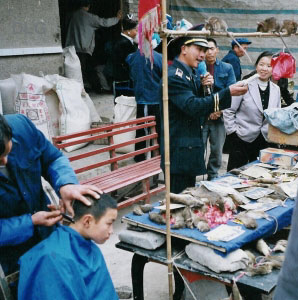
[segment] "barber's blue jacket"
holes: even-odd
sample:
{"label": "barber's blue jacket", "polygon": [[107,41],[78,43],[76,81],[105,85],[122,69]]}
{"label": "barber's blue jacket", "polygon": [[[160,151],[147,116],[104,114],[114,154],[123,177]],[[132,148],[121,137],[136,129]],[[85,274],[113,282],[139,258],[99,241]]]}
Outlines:
{"label": "barber's blue jacket", "polygon": [[[170,173],[175,174],[200,175],[206,173],[204,158],[204,148],[201,131],[201,127],[205,119],[210,113],[214,112],[216,94],[204,97],[199,94],[199,90],[196,83],[195,75],[191,74],[188,68],[176,58],[168,70],[169,116],[170,144]],[[219,102],[219,111],[231,106],[231,96],[229,87],[218,92]],[[161,156],[162,158],[161,166],[164,170],[164,125],[162,120]],[[161,110],[163,110],[162,97],[161,98]],[[163,118],[163,111],[161,115]]]}
{"label": "barber's blue jacket", "polygon": [[33,226],[31,215],[38,211],[46,211],[49,200],[43,190],[41,182],[41,175],[51,184],[59,196],[59,188],[66,184],[77,184],[78,182],[74,172],[71,167],[67,158],[51,144],[29,119],[22,115],[7,115],[5,117],[12,130],[12,149],[8,156],[7,168],[10,175],[9,179],[0,172],[0,261],[5,273],[10,273],[16,270],[18,258],[31,247],[47,236],[51,228],[38,226]]}
{"label": "barber's blue jacket", "polygon": [[126,59],[127,64],[129,65],[129,69],[130,77],[133,81],[135,98],[138,104],[159,104],[159,100],[160,96],[159,91],[159,86],[160,80],[162,76],[162,55],[154,50],[153,53],[153,57],[154,61],[152,70],[151,68],[151,62],[142,55],[138,49],[137,51],[129,55]]}
{"label": "barber's blue jacket", "polygon": [[222,61],[228,63],[232,65],[236,79],[236,81],[240,81],[241,79],[242,71],[239,57],[236,54],[234,50],[230,50],[226,56],[222,59]]}

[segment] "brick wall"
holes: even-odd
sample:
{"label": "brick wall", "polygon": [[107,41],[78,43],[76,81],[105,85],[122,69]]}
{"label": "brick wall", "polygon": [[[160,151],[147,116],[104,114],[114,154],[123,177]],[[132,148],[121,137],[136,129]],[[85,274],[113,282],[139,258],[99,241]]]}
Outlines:
{"label": "brick wall", "polygon": [[128,14],[126,13],[132,14],[134,15],[134,19],[137,19],[138,17],[138,5],[139,1],[137,0],[123,0],[123,6],[124,14]]}

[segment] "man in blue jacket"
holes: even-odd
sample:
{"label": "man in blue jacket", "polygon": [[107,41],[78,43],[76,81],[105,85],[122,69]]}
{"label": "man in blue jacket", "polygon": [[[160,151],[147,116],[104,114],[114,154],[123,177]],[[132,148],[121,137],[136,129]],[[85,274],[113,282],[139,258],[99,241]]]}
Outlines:
{"label": "man in blue jacket", "polygon": [[[160,139],[160,113],[159,100],[160,96],[159,89],[159,85],[162,75],[162,55],[159,53],[153,50],[153,68],[151,68],[151,63],[149,59],[146,59],[144,55],[141,55],[140,50],[128,55],[126,61],[129,66],[130,77],[133,82],[133,87],[137,105],[137,118],[139,118],[151,115],[155,116],[156,120],[156,130],[158,134],[158,144]],[[135,150],[143,149],[146,145],[147,141],[135,144]],[[149,133],[142,129],[136,131],[136,137],[140,137]],[[135,157],[135,161],[141,161],[145,159],[145,155],[142,154]]]}
{"label": "man in blue jacket", "polygon": [[238,46],[234,40],[233,40],[231,44],[232,48],[228,53],[222,60],[224,62],[231,64],[235,73],[236,81],[240,81],[242,76],[242,71],[240,61],[240,57],[244,56],[245,54],[246,53],[242,50],[245,49],[246,51],[248,47],[251,43],[251,41],[246,38],[236,38],[237,42],[241,45],[243,49]]}
{"label": "man in blue jacket", "polygon": [[[213,113],[230,107],[231,103],[231,96],[245,94],[248,87],[235,84],[218,92],[205,97],[199,91],[195,71],[199,63],[205,59],[205,54],[209,46],[207,40],[202,38],[181,37],[171,43],[177,50],[177,56],[168,70],[169,117],[170,141],[170,190],[174,193],[179,193],[188,187],[195,186],[196,176],[201,175],[206,173],[204,158],[204,147],[201,128],[206,117]],[[161,151],[162,157],[161,166],[164,170],[164,155],[163,122],[160,130],[162,131],[161,146]],[[208,85],[213,84],[213,77],[208,73],[202,80],[202,85]]]}
{"label": "man in blue jacket", "polygon": [[51,184],[61,199],[64,207],[71,213],[73,212],[71,204],[74,199],[80,200],[86,204],[91,204],[83,195],[88,194],[98,198],[99,189],[88,185],[79,185],[75,174],[71,167],[67,158],[48,141],[29,119],[22,115],[0,115],[0,233],[0,262],[6,275],[17,270],[19,257],[48,235],[52,231],[51,227],[62,219],[60,210],[49,211],[48,206],[50,202],[43,190],[41,180],[41,175]]}
{"label": "man in blue jacket", "polygon": [[[202,135],[203,133],[203,141],[206,148],[207,146],[207,141],[209,136],[210,149],[210,153],[208,162],[207,167],[207,173],[208,177],[207,180],[212,180],[218,176],[218,170],[220,169],[222,161],[222,151],[226,135],[224,124],[222,116],[222,111],[214,112],[209,115],[203,126]],[[213,92],[217,92],[223,89],[228,87],[236,82],[234,72],[232,66],[217,59],[217,55],[219,51],[216,40],[212,38],[207,38],[209,49],[207,50],[205,60],[207,67],[208,72],[212,75],[214,79]]]}

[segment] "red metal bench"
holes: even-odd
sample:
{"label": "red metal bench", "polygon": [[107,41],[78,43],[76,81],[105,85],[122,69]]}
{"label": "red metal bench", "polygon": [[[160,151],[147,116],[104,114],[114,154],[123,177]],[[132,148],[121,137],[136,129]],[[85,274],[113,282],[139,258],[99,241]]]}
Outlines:
{"label": "red metal bench", "polygon": [[[99,145],[98,149],[75,155],[69,157],[70,162],[94,156],[100,153],[109,152],[109,159],[102,161],[95,161],[90,165],[84,165],[74,170],[77,174],[106,165],[111,165],[111,171],[102,174],[86,180],[81,181],[82,184],[90,184],[98,186],[102,191],[107,193],[116,191],[131,184],[142,182],[142,192],[137,195],[118,203],[118,208],[126,207],[143,199],[147,204],[150,200],[150,196],[165,190],[165,185],[160,185],[150,188],[150,178],[162,172],[160,165],[159,145],[157,141],[156,124],[154,115],[125,122],[121,122],[92,129],[67,135],[53,137],[53,143],[59,149],[63,149],[70,146],[107,138],[109,142],[107,146],[101,147]],[[134,131],[143,128],[149,128],[150,134],[114,145],[114,136],[123,133]],[[150,141],[145,148],[125,154],[116,154],[116,149],[126,146],[135,144],[142,141]],[[151,152],[151,158],[122,167],[119,166],[118,162],[128,158],[132,158],[139,154]]]}

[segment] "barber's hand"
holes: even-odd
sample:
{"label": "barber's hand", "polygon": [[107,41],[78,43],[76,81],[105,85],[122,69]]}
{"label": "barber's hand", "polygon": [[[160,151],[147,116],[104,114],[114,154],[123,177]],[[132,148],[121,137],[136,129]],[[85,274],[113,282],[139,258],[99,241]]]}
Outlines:
{"label": "barber's hand", "polygon": [[72,203],[74,200],[78,200],[84,203],[85,205],[90,206],[90,203],[87,198],[82,195],[88,194],[96,199],[99,199],[101,194],[103,193],[100,189],[93,185],[81,185],[67,184],[69,185],[65,185],[60,188],[60,193],[62,202],[62,206],[61,211],[64,212],[67,210],[71,216],[74,216],[74,212],[72,207]]}
{"label": "barber's hand", "polygon": [[50,212],[44,211],[40,211],[32,215],[32,221],[34,225],[51,226],[62,220],[63,218],[60,210],[55,210]]}
{"label": "barber's hand", "polygon": [[204,86],[212,86],[214,84],[214,80],[213,76],[209,73],[207,73],[203,76],[201,76],[201,84]]}
{"label": "barber's hand", "polygon": [[241,83],[238,83],[234,84],[229,87],[231,95],[232,96],[239,96],[245,94],[248,90],[248,86],[246,85],[243,86]]}

